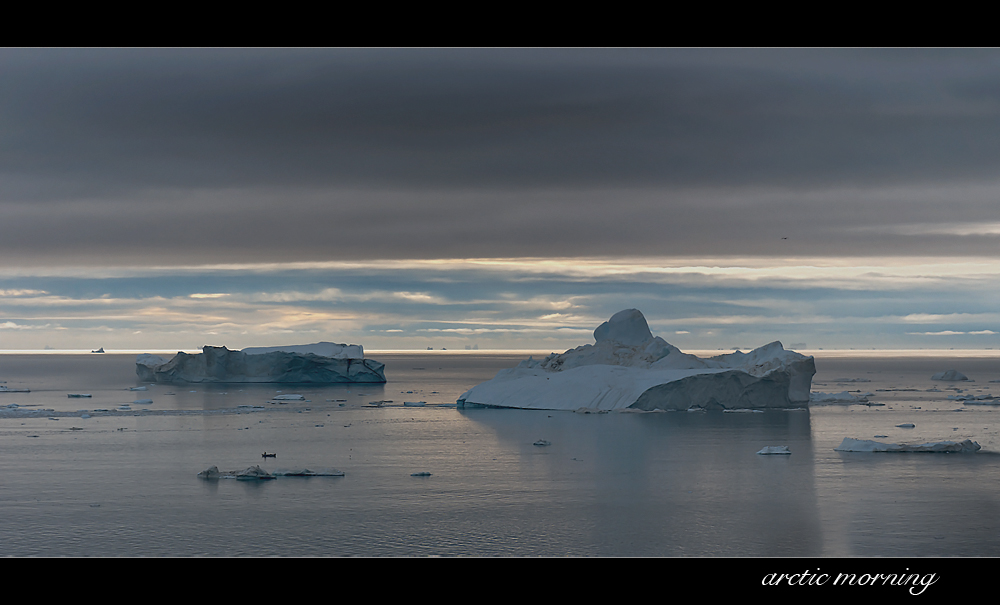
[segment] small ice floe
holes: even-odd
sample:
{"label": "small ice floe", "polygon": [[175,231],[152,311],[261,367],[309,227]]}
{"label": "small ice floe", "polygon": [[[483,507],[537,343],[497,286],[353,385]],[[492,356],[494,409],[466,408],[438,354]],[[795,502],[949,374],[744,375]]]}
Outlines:
{"label": "small ice floe", "polygon": [[91,398],[92,396],[91,394],[73,393],[69,393],[67,398]]}
{"label": "small ice floe", "polygon": [[274,476],[288,476],[305,477],[324,476],[341,477],[345,476],[345,473],[336,469],[330,468],[315,470],[303,468],[301,469],[282,469],[276,470],[271,474]]}
{"label": "small ice floe", "polygon": [[348,400],[344,399],[328,399],[325,401],[330,402],[345,402]]}
{"label": "small ice floe", "polygon": [[905,428],[909,429],[911,428],[915,428],[915,424],[911,423],[904,423],[896,425],[897,428]]}
{"label": "small ice floe", "polygon": [[305,397],[300,394],[285,394],[272,397],[272,400],[283,401],[304,401]]}
{"label": "small ice floe", "polygon": [[868,440],[860,440],[846,437],[834,451],[853,452],[899,452],[932,453],[972,453],[982,449],[978,443],[968,439],[960,442],[950,441],[942,441],[919,444],[891,444]]}
{"label": "small ice floe", "polygon": [[234,473],[235,478],[238,480],[263,480],[274,479],[275,477],[263,469],[259,465],[255,465]]}
{"label": "small ice floe", "polygon": [[198,473],[198,477],[205,479],[224,479],[251,480],[249,481],[274,479],[276,477],[256,465],[240,471],[234,471],[220,472],[217,466],[213,465],[204,471]]}
{"label": "small ice floe", "polygon": [[852,383],[871,382],[871,380],[866,378],[837,378],[831,382],[846,383]]}
{"label": "small ice floe", "polygon": [[26,393],[31,391],[28,389],[16,389],[9,388],[5,386],[0,386],[0,394],[5,392],[10,393]]}
{"label": "small ice floe", "polygon": [[117,410],[122,411],[132,411],[130,406],[127,404],[121,404],[117,409]]}
{"label": "small ice floe", "polygon": [[993,394],[978,395],[968,394],[966,395],[955,395],[946,397],[948,400],[961,401],[971,404],[1000,404],[1000,399],[995,398]]}
{"label": "small ice floe", "polygon": [[735,409],[724,409],[723,412],[726,413],[764,413],[764,410],[751,409],[747,408],[739,408]]}
{"label": "small ice floe", "polygon": [[140,399],[132,402],[132,404],[140,404],[144,405],[153,403],[153,399]]}
{"label": "small ice floe", "polygon": [[934,374],[931,378],[932,380],[945,381],[964,381],[969,380],[967,376],[953,369]]}
{"label": "small ice floe", "polygon": [[759,455],[790,455],[791,453],[787,446],[766,446],[756,453]]}
{"label": "small ice floe", "polygon": [[425,401],[410,402],[404,401],[403,403],[404,407],[423,407],[427,406]]}
{"label": "small ice floe", "polygon": [[85,413],[81,415],[82,420],[83,419],[86,419],[91,418],[90,414]]}
{"label": "small ice floe", "polygon": [[855,395],[847,391],[838,393],[824,393],[818,392],[810,393],[810,405],[849,404],[863,404],[868,402],[867,396],[871,394]]}
{"label": "small ice floe", "polygon": [[534,446],[538,446],[542,447],[551,445],[551,442],[547,441],[548,440],[539,439],[533,443]]}
{"label": "small ice floe", "polygon": [[433,474],[432,473],[424,471],[421,472],[413,473],[412,472],[410,476],[415,477],[423,477],[430,476]]}
{"label": "small ice floe", "polygon": [[146,391],[149,389],[145,386],[141,386],[139,387],[130,387],[129,390],[132,391]]}

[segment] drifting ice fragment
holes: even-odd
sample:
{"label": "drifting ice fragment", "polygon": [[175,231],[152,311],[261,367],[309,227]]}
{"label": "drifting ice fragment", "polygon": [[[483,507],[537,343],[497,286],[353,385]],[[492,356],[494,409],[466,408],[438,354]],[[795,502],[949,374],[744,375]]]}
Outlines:
{"label": "drifting ice fragment", "polygon": [[791,453],[787,446],[766,446],[756,453],[762,455],[790,455]]}
{"label": "drifting ice fragment", "polygon": [[287,401],[302,401],[306,398],[300,394],[286,394],[284,395],[278,395],[273,397],[272,400]]}
{"label": "drifting ice fragment", "polygon": [[927,453],[972,453],[982,449],[978,443],[968,439],[961,442],[943,441],[920,444],[890,444],[869,440],[860,440],[846,437],[834,451],[855,452],[904,452]]}
{"label": "drifting ice fragment", "polygon": [[90,394],[82,394],[70,393],[69,395],[68,393],[68,398],[90,398],[93,396]]}
{"label": "drifting ice fragment", "polygon": [[420,477],[431,476],[430,472],[423,471],[423,472],[412,473],[411,476],[416,477]]}
{"label": "drifting ice fragment", "polygon": [[934,374],[931,378],[932,380],[947,381],[964,381],[969,380],[967,376],[953,369]]}
{"label": "drifting ice fragment", "polygon": [[846,391],[834,394],[817,392],[811,393],[809,401],[811,405],[846,404],[859,404],[868,402],[867,395],[854,395]]}
{"label": "drifting ice fragment", "polygon": [[915,428],[915,424],[911,423],[905,423],[901,424],[895,426],[898,428]]}
{"label": "drifting ice fragment", "polygon": [[551,445],[551,442],[544,440],[540,439],[533,443],[534,446],[547,446]]}

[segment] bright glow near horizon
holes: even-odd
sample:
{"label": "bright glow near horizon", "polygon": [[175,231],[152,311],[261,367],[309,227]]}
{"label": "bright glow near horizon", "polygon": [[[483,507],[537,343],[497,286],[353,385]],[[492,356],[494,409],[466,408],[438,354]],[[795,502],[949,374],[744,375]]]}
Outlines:
{"label": "bright glow near horizon", "polygon": [[458,349],[477,344],[480,349],[564,349],[592,342],[591,331],[616,311],[631,307],[642,309],[654,333],[683,348],[707,349],[755,346],[774,340],[831,348],[1000,347],[1000,314],[991,302],[999,294],[1000,260],[977,258],[892,258],[675,259],[671,258],[491,259],[393,260],[252,265],[101,268],[95,271],[49,268],[27,276],[23,270],[0,273],[0,349],[95,349],[194,349],[204,344],[223,344],[235,348],[325,340],[358,343],[372,349]]}

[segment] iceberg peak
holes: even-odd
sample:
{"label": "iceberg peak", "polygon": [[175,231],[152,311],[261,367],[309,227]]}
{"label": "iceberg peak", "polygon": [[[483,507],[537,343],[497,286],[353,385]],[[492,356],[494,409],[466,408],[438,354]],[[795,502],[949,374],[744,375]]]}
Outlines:
{"label": "iceberg peak", "polygon": [[603,323],[594,330],[595,341],[599,344],[605,341],[612,341],[628,346],[639,346],[653,339],[645,318],[638,309],[627,309],[614,314],[608,321]]}

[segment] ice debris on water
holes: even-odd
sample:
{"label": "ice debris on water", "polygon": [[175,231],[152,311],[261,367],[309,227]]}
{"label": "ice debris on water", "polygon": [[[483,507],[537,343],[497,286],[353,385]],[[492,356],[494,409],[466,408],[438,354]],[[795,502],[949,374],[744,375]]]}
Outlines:
{"label": "ice debris on water", "polygon": [[953,369],[934,374],[931,378],[932,380],[945,381],[964,381],[969,380],[967,376]]}
{"label": "ice debris on water", "polygon": [[535,446],[542,446],[542,447],[551,445],[551,442],[547,441],[548,440],[539,439],[532,444]]}
{"label": "ice debris on water", "polygon": [[866,394],[854,395],[847,391],[843,391],[839,393],[829,393],[815,392],[811,393],[809,399],[810,405],[847,404],[861,404],[869,402],[867,398],[871,394]]}
{"label": "ice debris on water", "polygon": [[285,394],[272,397],[273,400],[284,401],[304,401],[305,397],[300,394]]}
{"label": "ice debris on water", "polygon": [[950,441],[942,441],[919,444],[892,444],[879,442],[871,440],[862,440],[850,438],[844,438],[843,442],[834,450],[846,452],[899,452],[930,453],[972,453],[980,450],[981,446],[976,442],[969,439],[960,442]]}
{"label": "ice debris on water", "polygon": [[90,398],[93,396],[90,394],[70,393],[69,395],[68,393],[68,398]]}
{"label": "ice debris on water", "polygon": [[788,446],[766,446],[756,453],[759,455],[790,455],[791,453],[788,448]]}
{"label": "ice debris on water", "polygon": [[417,477],[422,477],[431,476],[432,473],[424,471],[420,472],[412,473],[411,474],[410,476]]}
{"label": "ice debris on water", "polygon": [[219,471],[218,467],[214,465],[198,473],[198,477],[205,479],[267,480],[282,476],[293,477],[318,477],[323,476],[340,477],[345,476],[345,472],[332,468],[324,468],[317,470],[311,470],[306,468],[294,469],[280,469],[270,473],[263,469],[258,464],[239,471]]}
{"label": "ice debris on water", "polygon": [[422,407],[426,406],[426,402],[424,401],[410,402],[404,401],[403,403],[404,407]]}
{"label": "ice debris on water", "polygon": [[896,425],[897,428],[915,428],[915,424],[911,423],[904,423]]}

